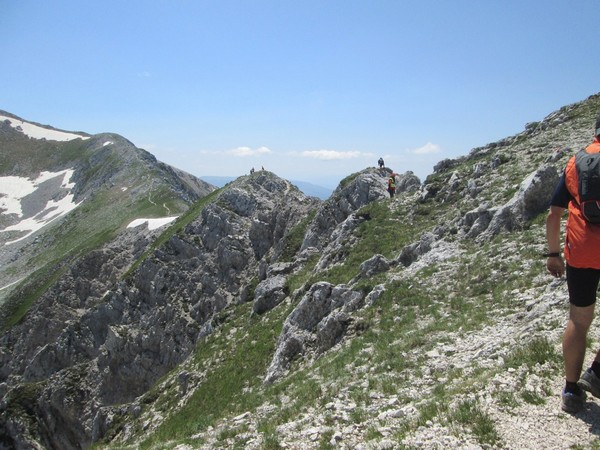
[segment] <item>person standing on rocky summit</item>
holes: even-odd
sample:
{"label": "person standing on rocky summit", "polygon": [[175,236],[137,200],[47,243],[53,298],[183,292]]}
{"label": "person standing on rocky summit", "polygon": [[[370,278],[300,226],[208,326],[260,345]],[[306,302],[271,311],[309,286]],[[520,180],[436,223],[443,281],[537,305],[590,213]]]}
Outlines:
{"label": "person standing on rocky summit", "polygon": [[392,172],[389,176],[388,179],[388,186],[387,190],[390,196],[392,199],[394,195],[396,190],[396,177],[395,179],[396,174]]}
{"label": "person standing on rocky summit", "polygon": [[[586,390],[596,397],[600,398],[600,349],[597,353],[591,367],[580,377],[585,357],[587,333],[593,320],[597,289],[600,281],[600,225],[592,224],[586,220],[581,209],[575,155],[569,161],[557,185],[551,200],[549,213],[546,220],[546,237],[548,248],[546,267],[552,275],[559,278],[566,272],[570,309],[562,343],[566,383],[562,393],[562,409],[572,414],[581,410],[586,402]],[[561,220],[567,207],[569,212],[566,227],[564,253],[566,268],[560,253],[560,234]],[[594,141],[586,149],[587,154],[600,153],[600,117],[596,120]]]}

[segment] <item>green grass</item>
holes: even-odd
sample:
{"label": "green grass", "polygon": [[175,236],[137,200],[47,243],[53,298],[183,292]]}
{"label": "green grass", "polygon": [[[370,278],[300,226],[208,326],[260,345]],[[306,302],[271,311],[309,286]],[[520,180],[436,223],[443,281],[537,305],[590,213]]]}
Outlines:
{"label": "green grass", "polygon": [[21,321],[35,301],[66,272],[67,268],[63,265],[59,263],[57,264],[49,264],[36,272],[30,276],[28,281],[20,286],[10,298],[2,305],[3,319],[1,325],[2,330],[6,331]]}
{"label": "green grass", "polygon": [[[427,229],[431,224],[432,219],[425,215],[411,215],[409,208],[401,205],[396,210],[390,210],[388,201],[381,201],[369,204],[359,210],[357,214],[370,216],[370,220],[364,220],[358,227],[355,233],[357,241],[343,245],[338,257],[343,263],[334,265],[325,273],[319,274],[319,279],[336,284],[342,284],[347,283],[358,274],[362,263],[375,255],[380,254],[389,259],[395,258],[403,247],[419,238],[421,232]],[[376,280],[367,287],[373,286],[378,281]]]}
{"label": "green grass", "polygon": [[502,443],[500,437],[492,419],[479,407],[475,401],[468,400],[460,403],[456,409],[450,415],[450,419],[465,427],[470,428],[479,443],[483,445],[497,446]]}
{"label": "green grass", "polygon": [[498,399],[499,405],[503,406],[509,409],[514,409],[520,404],[513,392],[501,391],[494,396]]}
{"label": "green grass", "polygon": [[[332,352],[327,352],[308,364],[308,356],[293,361],[290,374],[272,385],[264,386],[261,381],[269,364],[282,323],[293,306],[286,302],[262,316],[249,318],[250,305],[238,305],[219,317],[217,331],[199,344],[190,369],[202,375],[202,381],[186,405],[179,408],[175,373],[165,378],[147,396],[146,410],[151,404],[168,416],[156,431],[147,435],[139,428],[138,440],[144,434],[143,449],[184,442],[198,446],[190,436],[219,425],[223,420],[265,404],[273,405],[277,411],[264,414],[258,425],[266,449],[282,448],[277,431],[278,426],[298,419],[333,400],[348,399],[356,403],[348,421],[358,425],[374,420],[368,411],[373,401],[369,393],[380,392],[389,395],[403,391],[408,380],[424,380],[420,399],[400,398],[401,402],[414,404],[419,414],[413,423],[410,418],[398,425],[392,436],[399,442],[418,428],[434,421],[475,438],[484,448],[501,447],[502,442],[492,418],[473,396],[492,378],[508,368],[526,368],[537,373],[540,365],[558,370],[560,359],[553,344],[544,338],[534,337],[512,352],[498,368],[477,367],[477,360],[467,369],[450,368],[443,370],[431,365],[426,353],[432,350],[444,352],[443,345],[471,332],[479,332],[497,319],[497,314],[519,308],[510,292],[530,289],[540,267],[523,265],[523,260],[531,260],[543,245],[543,215],[539,215],[521,231],[510,235],[520,246],[507,248],[507,231],[486,243],[459,240],[457,255],[444,263],[433,263],[407,280],[391,280],[397,269],[361,282],[360,289],[367,293],[375,284],[385,283],[386,291],[373,306],[353,314],[353,334]],[[290,292],[318,281],[346,283],[357,275],[361,263],[378,253],[395,259],[404,246],[417,241],[422,233],[442,224],[451,227],[455,220],[484,199],[496,207],[510,199],[528,167],[519,167],[516,175],[505,147],[499,147],[471,158],[458,159],[451,171],[432,175],[432,189],[448,194],[450,173],[456,171],[462,180],[458,190],[450,195],[406,205],[384,201],[373,203],[358,212],[370,215],[355,231],[356,241],[348,242],[337,256],[341,262],[325,273],[315,273],[318,254],[286,282]],[[496,169],[501,176],[475,199],[460,199],[465,182],[472,174],[475,163],[490,164],[493,157],[505,164]],[[524,374],[519,392],[497,392],[494,398],[501,407],[511,408],[523,403],[540,404],[546,401],[544,393],[527,391]],[[292,260],[308,224],[308,220],[296,226],[286,238],[282,261]],[[244,431],[228,423],[217,435],[223,447],[245,443],[237,436]],[[198,204],[196,210],[160,236],[163,243],[185,227],[184,222],[197,216],[204,205]],[[382,438],[376,429],[366,426],[362,437],[368,441]],[[436,281],[450,266],[454,276],[448,284],[439,285]],[[326,431],[318,442],[319,448],[329,448],[332,435]],[[339,418],[327,413],[326,426],[340,425]],[[358,176],[354,174],[341,181],[346,186]],[[450,241],[456,236],[449,231],[445,238]],[[539,163],[547,157],[540,150]],[[232,330],[245,329],[248,335]]]}
{"label": "green grass", "polygon": [[[162,204],[154,205],[144,197],[133,203],[122,196],[118,188],[101,192],[73,211],[58,225],[48,229],[43,237],[40,245],[43,249],[26,261],[20,262],[30,267],[39,268],[17,287],[2,306],[3,315],[2,328],[7,329],[19,323],[34,302],[52,286],[74,261],[93,250],[99,248],[116,237],[132,218],[160,216],[165,216]],[[166,202],[170,197],[166,191],[156,195],[160,201]],[[172,204],[174,210],[183,206]]]}
{"label": "green grass", "polygon": [[[198,388],[184,406],[180,405],[175,372],[166,376],[144,397],[143,404],[147,413],[151,406],[167,417],[155,431],[144,432],[140,421],[129,420],[136,426],[132,447],[142,440],[141,448],[162,448],[177,443],[200,444],[191,437],[219,424],[223,420],[266,404],[277,406],[276,412],[266,414],[257,427],[263,438],[263,448],[281,448],[277,428],[345,394],[358,405],[349,415],[352,423],[361,424],[369,420],[370,391],[391,395],[403,389],[407,380],[427,374],[432,379],[423,391],[424,400],[417,404],[418,420],[399,425],[394,435],[399,442],[418,426],[426,426],[430,420],[468,430],[482,446],[500,446],[501,441],[492,419],[470,395],[500,371],[525,366],[533,370],[540,364],[558,367],[560,359],[551,343],[542,338],[534,338],[515,350],[506,358],[504,366],[491,369],[473,366],[467,377],[463,370],[455,369],[426,371],[428,360],[426,353],[469,332],[478,331],[495,320],[495,314],[515,307],[510,291],[529,289],[539,267],[522,265],[523,259],[531,259],[541,244],[539,231],[544,220],[541,214],[516,236],[523,245],[506,255],[506,233],[485,244],[461,241],[457,246],[459,253],[445,264],[456,268],[457,275],[445,286],[434,283],[447,267],[433,263],[408,280],[390,280],[389,273],[362,280],[357,288],[366,293],[376,284],[385,283],[386,291],[373,306],[352,315],[353,334],[333,352],[327,352],[307,366],[307,361],[301,357],[294,361],[289,375],[272,385],[264,386],[262,382],[284,320],[293,306],[286,302],[262,316],[250,316],[250,304],[234,306],[215,319],[217,331],[200,342],[192,360],[186,368],[202,378]],[[316,255],[299,271],[287,278],[289,293],[318,281],[328,281],[337,284],[347,283],[359,273],[360,264],[379,253],[390,259],[396,258],[404,246],[417,241],[422,233],[465,212],[475,200],[466,200],[461,213],[454,202],[461,193],[454,193],[445,204],[438,199],[406,205],[387,201],[375,202],[361,209],[360,213],[372,217],[360,224],[353,235],[358,239],[344,245],[338,256],[341,262],[326,272],[316,273],[314,269],[320,255]],[[157,248],[185,229],[219,193],[215,192],[196,204],[161,234],[158,240],[130,269],[129,274]],[[501,406],[513,407],[521,402],[541,405],[545,400],[544,394],[523,390],[515,393],[498,393],[495,398]],[[299,248],[311,217],[298,224],[286,237],[280,261],[291,261]],[[513,179],[509,169],[497,185],[481,194],[483,198],[500,204],[511,196],[516,187],[505,188]],[[217,439],[224,445],[243,446],[244,441],[237,436],[246,430],[228,425],[218,431]],[[464,176],[472,173],[474,162],[489,163],[494,151],[474,159],[458,161],[454,169]],[[449,173],[432,175],[432,189],[446,190]],[[329,448],[332,435],[327,431],[319,440],[319,448]],[[367,428],[364,438],[375,441],[381,437],[375,428]],[[467,397],[453,409],[448,406],[457,398]],[[356,173],[341,182],[343,188],[354,180]],[[338,419],[329,415],[326,422],[333,427]],[[364,385],[356,382],[358,368],[366,372],[360,372]],[[151,212],[151,204],[139,208]]]}
{"label": "green grass", "polygon": [[26,382],[15,387],[7,397],[5,407],[8,414],[14,416],[28,416],[35,417],[36,411],[36,401],[43,391],[44,387],[44,383],[40,382]]}
{"label": "green grass", "polygon": [[[261,317],[250,318],[251,304],[244,304],[236,307],[235,317],[224,323],[221,331],[198,344],[198,348],[194,357],[195,365],[208,370],[205,380],[181,409],[175,414],[171,415],[161,424],[159,428],[142,442],[140,448],[150,448],[170,440],[180,440],[206,429],[222,417],[239,414],[256,407],[260,404],[260,396],[252,392],[261,390],[261,382],[272,355],[282,322],[281,318],[274,323]],[[236,346],[232,348],[228,346],[231,341],[226,338],[234,327],[245,324],[250,335],[235,339]],[[172,401],[176,401],[177,394],[168,392],[159,394],[159,401],[164,401],[162,410],[168,411],[173,408]],[[215,354],[221,355],[219,362],[215,361]]]}
{"label": "green grass", "polygon": [[[424,353],[438,346],[449,333],[477,330],[490,319],[494,297],[490,292],[515,281],[510,278],[495,278],[489,269],[474,270],[466,277],[455,279],[456,286],[432,286],[427,279],[440,271],[435,267],[429,267],[410,280],[388,282],[384,293],[372,308],[367,308],[356,313],[353,319],[357,333],[335,352],[324,354],[308,368],[298,360],[293,363],[289,375],[272,385],[264,386],[262,382],[284,320],[294,305],[282,305],[261,317],[250,317],[251,305],[238,305],[223,315],[218,331],[200,343],[193,362],[199,372],[206,372],[206,376],[187,404],[179,409],[175,407],[177,398],[175,381],[159,383],[148,398],[148,403],[165,412],[173,411],[157,430],[146,436],[139,448],[159,448],[167,442],[191,442],[190,437],[218,425],[220,420],[253,410],[261,404],[277,405],[276,412],[266,416],[258,425],[263,439],[263,448],[281,448],[276,427],[294,420],[313,407],[322,407],[340,394],[340,386],[348,386],[350,398],[358,405],[349,417],[350,421],[359,424],[369,420],[368,407],[372,401],[367,392],[381,392],[392,395],[403,387],[409,374],[417,378],[426,360]],[[472,400],[465,400],[455,411],[446,407],[455,396],[467,395],[496,373],[508,367],[531,366],[558,361],[558,356],[549,342],[542,339],[534,339],[508,356],[504,368],[489,369],[477,368],[471,374],[469,383],[464,383],[462,370],[446,370],[444,382],[435,382],[424,395],[431,398],[418,406],[419,416],[416,424],[405,423],[395,435],[399,441],[415,427],[433,420],[468,428],[481,445],[500,445],[501,441],[491,418]],[[524,391],[516,395],[497,395],[498,403],[509,407],[521,401],[537,404],[546,400],[538,394]],[[492,246],[482,249],[466,248],[466,259],[456,263],[477,267],[485,262],[485,251],[494,251]],[[242,446],[243,440],[237,437],[242,431],[228,425],[219,435],[222,442]],[[352,368],[368,366],[367,389],[355,383],[356,374]],[[301,284],[311,277],[312,265],[294,283]],[[461,291],[474,282],[485,284],[484,288]],[[319,442],[323,449],[328,447],[330,436],[326,433]],[[380,437],[375,432],[366,432],[367,439],[376,440]],[[230,336],[233,329],[246,330],[248,337],[239,331]],[[335,384],[323,390],[322,385],[334,380]],[[456,294],[448,298],[447,289],[464,295]],[[364,348],[371,348],[373,352],[363,353]],[[330,425],[336,425],[335,421],[329,416]],[[443,374],[434,372],[435,380]]]}
{"label": "green grass", "polygon": [[520,395],[522,395],[521,396],[525,402],[534,405],[542,405],[546,403],[546,398],[534,392],[526,390],[523,390]]}
{"label": "green grass", "polygon": [[24,135],[15,134],[7,141],[7,137],[3,137],[2,144],[3,151],[0,154],[0,169],[4,169],[7,172],[1,171],[0,175],[10,174],[10,171],[18,165],[20,173],[30,176],[37,176],[41,171],[61,168],[80,159],[86,152],[85,147],[86,143],[81,140],[75,140],[63,142],[31,139]]}
{"label": "green grass", "polygon": [[283,262],[290,261],[294,259],[301,247],[306,231],[316,214],[317,210],[315,209],[309,214],[299,223],[294,227],[290,231],[284,238],[284,247],[281,256],[279,260]]}
{"label": "green grass", "polygon": [[[321,380],[308,375],[304,369],[292,370],[289,376],[272,385],[262,386],[262,380],[275,348],[284,318],[289,314],[291,305],[286,308],[279,307],[263,316],[250,316],[251,304],[235,306],[222,323],[219,331],[200,342],[192,364],[207,373],[204,380],[186,404],[175,413],[168,416],[158,429],[144,439],[139,448],[160,448],[161,443],[173,441],[180,442],[215,425],[221,418],[240,414],[266,402],[279,405],[277,414],[261,425],[265,446],[277,449],[276,426],[291,420],[303,411],[315,404],[323,405],[332,399],[336,390],[322,390]],[[335,354],[327,355],[315,362],[314,368],[324,379],[353,381],[354,376],[347,368],[358,360],[362,347],[370,345],[388,349],[387,353],[375,352],[376,359],[368,361],[380,371],[388,370],[401,371],[412,366],[400,353],[405,350],[403,345],[395,349],[390,343],[401,331],[412,326],[407,322],[398,323],[388,316],[381,325],[394,324],[395,329],[382,341],[382,336],[374,330],[376,322],[384,317],[378,317],[374,310],[365,310],[363,319],[366,323],[361,334]],[[163,411],[172,411],[177,401],[176,382],[167,382],[163,379],[148,395],[148,402]],[[359,424],[367,418],[365,411],[360,405],[352,414],[352,420]],[[391,385],[389,380],[371,385],[373,389]],[[394,297],[389,296],[387,300],[383,300],[382,307],[390,307]],[[237,433],[229,428],[223,435],[230,439]],[[289,399],[284,405],[280,402],[283,395]],[[232,330],[238,330],[239,336],[231,336]],[[366,405],[369,401],[368,396],[361,401]],[[248,335],[241,332],[244,328]],[[411,290],[411,295],[417,294]]]}
{"label": "green grass", "polygon": [[596,438],[589,444],[589,448],[588,446],[574,445],[570,447],[569,448],[573,450],[600,450],[600,438]]}
{"label": "green grass", "polygon": [[530,368],[534,368],[537,364],[551,363],[557,367],[560,365],[561,359],[560,355],[557,353],[553,344],[543,337],[535,337],[522,346],[514,349],[506,359],[505,363],[506,367],[515,368],[525,365]]}
{"label": "green grass", "polygon": [[215,201],[222,190],[216,190],[199,200],[193,205],[171,225],[164,231],[159,236],[150,246],[132,265],[122,277],[123,278],[128,278],[149,255],[153,254],[155,250],[165,244],[173,236],[183,231],[185,227],[198,217],[202,210],[209,204]]}
{"label": "green grass", "polygon": [[257,428],[259,432],[263,435],[263,444],[262,446],[264,450],[278,450],[284,448],[280,445],[277,431],[275,426],[268,420],[264,420],[259,423]]}
{"label": "green grass", "polygon": [[353,181],[358,177],[359,173],[353,173],[341,180],[339,185],[341,189],[343,189],[347,187]]}
{"label": "green grass", "polygon": [[287,291],[292,293],[303,286],[312,284],[318,280],[314,272],[314,268],[318,261],[320,256],[319,254],[314,254],[316,255],[311,256],[300,270],[288,276],[286,280],[286,285]]}

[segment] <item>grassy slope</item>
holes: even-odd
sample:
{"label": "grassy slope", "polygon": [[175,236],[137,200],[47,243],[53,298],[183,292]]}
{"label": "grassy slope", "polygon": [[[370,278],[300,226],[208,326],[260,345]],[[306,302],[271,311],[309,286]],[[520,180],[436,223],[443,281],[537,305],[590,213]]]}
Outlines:
{"label": "grassy slope", "polygon": [[[365,440],[381,438],[371,424],[369,392],[406,392],[405,380],[418,377],[427,363],[426,354],[454,333],[465,335],[497,320],[499,315],[509,314],[516,309],[511,293],[540,288],[540,268],[538,254],[544,249],[543,226],[545,217],[542,213],[524,230],[502,234],[483,246],[469,241],[456,242],[460,250],[455,259],[430,265],[409,278],[380,276],[368,284],[386,283],[386,292],[376,307],[359,312],[356,336],[311,364],[301,360],[297,362],[290,375],[275,385],[265,386],[261,383],[285,318],[299,298],[291,299],[260,318],[250,316],[250,305],[239,305],[223,314],[221,327],[199,344],[195,356],[164,379],[143,398],[141,420],[124,415],[108,437],[117,436],[127,422],[129,439],[114,447],[171,448],[176,444],[203,445],[209,427],[220,426],[217,439],[226,448],[244,448],[247,430],[262,434],[262,448],[279,448],[277,426],[297,420],[341,397],[349,398],[358,405],[349,421],[364,427]],[[538,139],[525,140],[520,137],[508,146],[458,162],[451,172],[433,175],[428,182],[443,187],[453,171],[459,172],[466,183],[476,163],[489,162],[498,155],[505,163],[496,170],[496,178],[477,199],[449,198],[445,202],[431,201],[420,203],[413,196],[395,203],[381,202],[365,207],[373,219],[360,225],[358,244],[346,249],[345,263],[325,273],[313,274],[311,265],[288,281],[294,289],[307,281],[327,280],[336,283],[346,283],[357,274],[360,263],[377,252],[393,258],[406,244],[418,239],[421,233],[477,207],[483,201],[500,206],[509,200],[524,177],[542,164],[552,150],[569,146],[568,135],[561,140],[549,133]],[[511,368],[545,365],[549,378],[561,372],[556,343],[542,336],[516,346],[498,367],[488,368],[474,366],[466,383],[461,369],[434,376],[446,381],[433,386],[430,399],[420,403],[418,420],[407,420],[393,432],[397,443],[428,420],[436,419],[470,432],[480,444],[503,445],[492,419],[469,394],[495,375]],[[582,119],[573,131],[580,136],[600,106],[597,98],[569,112],[571,121]],[[512,406],[521,403],[546,402],[544,398],[523,387],[518,394],[498,394],[497,403]],[[201,379],[200,388],[183,400],[178,392],[177,374],[186,371]],[[224,420],[249,411],[255,411],[261,404],[264,408],[254,430],[237,426],[235,420]],[[319,448],[329,448],[330,435],[320,437]],[[158,428],[142,429],[142,423],[158,423]],[[462,396],[467,398],[451,407],[451,400]],[[330,417],[331,424],[339,423],[339,418]],[[105,443],[97,448],[113,448]]]}
{"label": "grassy slope", "polygon": [[[237,306],[223,313],[219,330],[200,344],[194,358],[168,376],[143,398],[141,403],[150,416],[157,413],[167,418],[152,433],[140,429],[142,421],[134,421],[137,431],[130,443],[132,448],[171,448],[177,443],[188,443],[194,446],[202,445],[202,438],[192,438],[219,424],[223,417],[233,417],[263,405],[274,405],[275,409],[264,415],[256,428],[263,436],[263,448],[278,448],[277,426],[299,419],[316,406],[322,408],[336,399],[343,387],[349,387],[348,395],[358,406],[351,420],[358,424],[368,421],[369,398],[368,391],[390,393],[402,391],[404,378],[395,375],[410,372],[419,372],[426,361],[425,353],[439,344],[437,336],[458,331],[467,333],[492,320],[498,306],[498,298],[494,293],[516,288],[518,281],[527,284],[527,278],[497,280],[480,271],[471,277],[456,278],[456,285],[431,289],[427,278],[438,269],[430,267],[413,279],[387,283],[387,291],[375,308],[363,310],[356,319],[360,333],[336,351],[328,353],[310,366],[298,361],[290,376],[273,386],[263,386],[262,382],[284,320],[296,302],[291,301],[261,317],[250,317],[251,306],[247,304]],[[449,404],[449,399],[473,388],[470,384],[436,391],[430,400],[420,406],[420,417],[417,422],[398,429],[395,438],[400,440],[411,426],[419,426],[434,417],[444,414],[451,420],[474,427],[482,443],[493,443],[499,440],[489,419],[474,402],[465,401],[452,411],[439,405]],[[363,224],[359,233],[362,237],[357,254],[386,244],[392,254],[403,246],[402,237],[381,243],[373,229],[398,230],[397,214],[402,210],[389,210],[384,202],[368,207],[374,219]],[[557,362],[556,352],[545,340],[517,349],[505,367],[541,361]],[[193,373],[202,378],[199,388],[181,405],[176,374],[183,371]],[[223,446],[231,440],[236,443],[234,448],[245,448],[244,430],[231,424],[220,432]],[[338,280],[351,279],[359,268],[350,260],[362,260],[351,251],[347,263],[330,276]],[[465,249],[467,256],[456,263],[480,267],[478,259],[485,258],[475,246]],[[366,377],[367,390],[357,381],[356,368],[371,367]],[[448,291],[470,293],[448,302]],[[411,228],[416,235],[430,223],[424,218],[420,228]],[[494,375],[483,371],[478,373],[479,380]],[[457,371],[449,376],[459,380],[464,373]],[[510,273],[510,263],[498,269]],[[416,350],[422,357],[406,358]],[[323,448],[328,448],[326,436],[322,441]],[[493,253],[494,243],[486,251]],[[116,433],[123,421],[114,428]]]}
{"label": "grassy slope", "polygon": [[[10,270],[19,273],[34,271],[11,294],[3,305],[3,328],[8,328],[23,318],[32,303],[43,294],[64,272],[72,261],[93,249],[98,248],[115,238],[131,220],[142,217],[149,218],[180,214],[188,209],[187,204],[159,182],[154,184],[150,194],[137,195],[130,193],[145,190],[148,177],[152,175],[144,165],[138,162],[128,166],[129,174],[123,181],[128,190],[123,191],[121,185],[105,186],[94,192],[92,196],[56,225],[50,226],[40,234],[41,239],[28,248],[29,259],[23,258],[12,264]],[[42,141],[11,135],[8,143],[10,150],[0,160],[0,167],[8,167],[8,161],[20,168],[21,173],[37,174],[41,170],[75,165],[80,161],[91,158],[93,152],[86,150],[85,142],[78,140],[66,142]],[[108,156],[102,165],[96,165],[85,173],[81,182],[92,180],[99,169],[110,174],[117,172],[121,162],[118,152]]]}

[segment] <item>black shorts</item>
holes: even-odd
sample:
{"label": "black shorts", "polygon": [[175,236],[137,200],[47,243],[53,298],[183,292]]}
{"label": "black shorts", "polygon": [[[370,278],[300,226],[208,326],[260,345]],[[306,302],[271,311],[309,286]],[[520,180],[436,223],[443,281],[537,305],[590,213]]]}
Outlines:
{"label": "black shorts", "polygon": [[566,270],[568,290],[569,292],[569,300],[572,305],[580,307],[584,307],[592,305],[596,302],[596,293],[600,280],[600,270],[585,268],[584,269],[571,267],[572,266],[567,265]]}

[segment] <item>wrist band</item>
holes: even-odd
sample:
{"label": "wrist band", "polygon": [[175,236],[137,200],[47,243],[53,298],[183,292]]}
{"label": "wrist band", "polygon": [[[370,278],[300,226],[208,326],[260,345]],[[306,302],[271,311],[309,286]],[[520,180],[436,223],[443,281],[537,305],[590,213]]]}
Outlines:
{"label": "wrist band", "polygon": [[550,253],[546,253],[542,256],[547,257],[559,257],[561,256],[559,252],[552,252]]}

